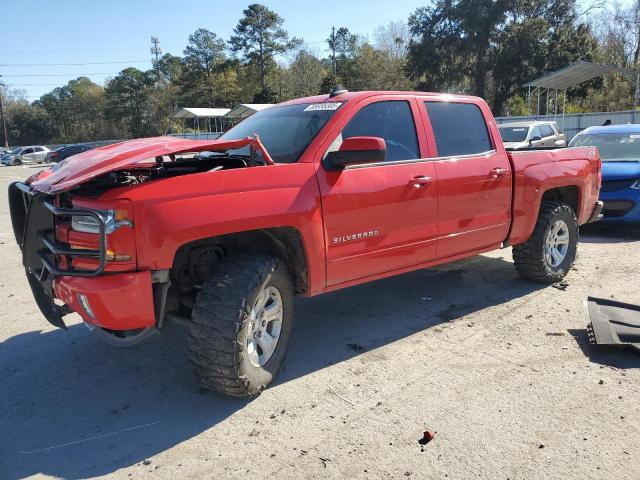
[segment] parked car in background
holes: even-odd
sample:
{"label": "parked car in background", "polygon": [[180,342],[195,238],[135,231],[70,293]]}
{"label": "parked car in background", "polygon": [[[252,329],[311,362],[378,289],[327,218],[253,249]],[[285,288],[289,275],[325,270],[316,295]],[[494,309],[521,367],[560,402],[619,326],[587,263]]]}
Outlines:
{"label": "parked car in background", "polygon": [[47,155],[50,151],[46,146],[27,146],[25,147],[19,147],[4,155],[2,157],[0,161],[3,165],[19,165],[23,163],[45,163]]}
{"label": "parked car in background", "polygon": [[0,156],[0,164],[5,165],[17,165],[19,161],[16,156],[26,147],[17,147],[7,151]]}
{"label": "parked car in background", "polygon": [[636,124],[597,126],[585,129],[573,138],[569,146],[594,146],[598,148],[603,164],[602,170],[603,180],[600,192],[600,198],[604,203],[603,210],[604,220],[613,221],[640,222],[640,125]]}
{"label": "parked car in background", "polygon": [[46,162],[58,162],[63,160],[66,158],[86,151],[92,149],[91,145],[83,144],[73,144],[71,145],[66,145],[58,148],[48,153],[46,157]]}
{"label": "parked car in background", "polygon": [[524,121],[520,122],[512,122],[499,124],[499,130],[506,149],[511,150],[546,147],[555,148],[566,147],[566,142],[565,135],[559,131],[556,123],[547,121]]}

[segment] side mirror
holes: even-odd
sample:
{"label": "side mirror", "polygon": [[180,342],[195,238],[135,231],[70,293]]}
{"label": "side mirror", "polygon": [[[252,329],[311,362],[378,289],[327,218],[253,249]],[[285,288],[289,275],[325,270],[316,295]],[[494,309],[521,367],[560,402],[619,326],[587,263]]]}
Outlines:
{"label": "side mirror", "polygon": [[531,143],[536,141],[540,141],[542,138],[541,136],[536,136],[538,135],[531,137],[529,142]]}
{"label": "side mirror", "polygon": [[338,151],[329,152],[325,157],[323,161],[324,169],[332,171],[341,170],[350,164],[383,162],[386,158],[386,144],[384,139],[379,137],[363,137],[353,137],[344,139]]}

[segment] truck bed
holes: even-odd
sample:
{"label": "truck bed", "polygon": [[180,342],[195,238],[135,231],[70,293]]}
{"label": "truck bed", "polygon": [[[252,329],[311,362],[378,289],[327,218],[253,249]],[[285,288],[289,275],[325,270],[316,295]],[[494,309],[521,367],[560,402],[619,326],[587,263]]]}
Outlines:
{"label": "truck bed", "polygon": [[525,241],[533,230],[541,201],[544,201],[544,191],[560,187],[575,204],[576,215],[579,225],[586,223],[593,213],[592,207],[598,199],[601,177],[601,163],[596,147],[576,147],[543,150],[507,151],[513,170],[513,218],[509,240],[509,244],[517,244]]}

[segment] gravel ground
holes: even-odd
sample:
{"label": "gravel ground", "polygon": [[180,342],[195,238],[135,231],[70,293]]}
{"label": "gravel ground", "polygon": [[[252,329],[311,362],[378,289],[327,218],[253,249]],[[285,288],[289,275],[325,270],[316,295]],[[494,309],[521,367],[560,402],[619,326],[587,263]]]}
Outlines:
{"label": "gravel ground", "polygon": [[[285,368],[275,385],[250,402],[200,392],[186,360],[186,330],[176,325],[146,344],[127,350],[114,349],[93,338],[77,316],[68,316],[69,331],[51,328],[40,314],[29,291],[11,229],[6,196],[0,195],[0,413],[0,479],[40,476],[65,477],[281,478],[640,479],[640,355],[619,351],[597,352],[588,345],[583,304],[587,294],[640,303],[638,261],[640,250],[640,231],[607,227],[583,232],[575,269],[569,275],[566,289],[542,286],[522,280],[515,273],[508,249],[314,298],[299,298],[295,330]],[[35,171],[27,167],[0,167],[2,187]],[[426,428],[437,432],[434,440],[423,447],[418,442]]]}

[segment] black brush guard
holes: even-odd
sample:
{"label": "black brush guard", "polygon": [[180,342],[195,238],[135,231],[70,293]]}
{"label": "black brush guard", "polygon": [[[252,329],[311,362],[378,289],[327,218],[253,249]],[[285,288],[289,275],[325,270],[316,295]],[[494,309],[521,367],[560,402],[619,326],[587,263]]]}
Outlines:
{"label": "black brush guard", "polygon": [[[104,219],[96,211],[89,209],[77,209],[59,208],[52,203],[52,197],[32,189],[27,185],[17,182],[9,185],[9,202],[12,224],[16,240],[22,252],[24,265],[29,283],[37,303],[45,318],[53,325],[62,328],[67,328],[61,317],[70,312],[67,308],[55,304],[52,284],[55,276],[77,276],[92,277],[102,274],[106,265],[106,228]],[[56,219],[67,218],[75,216],[92,216],[98,223],[99,250],[73,249],[58,243],[55,237]],[[98,259],[98,267],[91,270],[81,270],[71,267],[73,257],[89,257]],[[60,258],[66,258],[69,268],[62,268],[59,262]]]}

